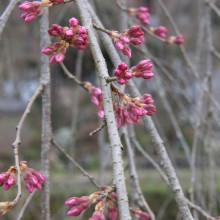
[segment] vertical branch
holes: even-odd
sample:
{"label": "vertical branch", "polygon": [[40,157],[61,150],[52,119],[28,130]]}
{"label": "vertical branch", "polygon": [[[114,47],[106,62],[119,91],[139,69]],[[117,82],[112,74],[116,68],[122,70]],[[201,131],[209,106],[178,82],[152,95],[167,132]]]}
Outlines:
{"label": "vertical branch", "polygon": [[99,76],[101,87],[103,94],[103,102],[104,108],[107,124],[109,137],[112,151],[113,165],[114,179],[116,186],[118,198],[120,220],[130,220],[131,218],[129,210],[128,200],[124,173],[122,155],[122,146],[118,132],[115,119],[112,101],[111,95],[110,88],[106,81],[107,76],[108,78],[108,73],[105,61],[103,56],[94,31],[90,14],[89,14],[87,6],[88,4],[87,0],[76,0],[77,7],[79,8],[82,20],[83,25],[87,28],[89,36],[90,43],[90,47],[96,66],[97,71]]}
{"label": "vertical branch", "polygon": [[128,156],[130,171],[131,187],[132,195],[134,202],[135,203],[146,210],[149,214],[151,218],[151,220],[155,220],[155,216],[152,210],[145,199],[143,193],[142,193],[138,177],[135,161],[135,157],[133,149],[131,144],[131,140],[128,134],[128,128],[124,128],[123,131],[124,136],[126,145],[127,153],[128,151]]}
{"label": "vertical branch", "polygon": [[7,7],[3,13],[0,17],[0,38],[1,40],[1,36],[3,31],[10,16],[17,3],[18,2],[21,0],[11,0]]}
{"label": "vertical branch", "polygon": [[[49,220],[50,218],[50,192],[49,169],[49,153],[51,142],[51,100],[50,75],[49,60],[48,56],[42,55],[41,56],[41,83],[45,85],[45,88],[42,94],[42,135],[41,154],[41,158],[42,172],[46,178],[47,180],[44,186],[42,194],[42,201],[41,205],[42,211],[42,217],[41,215],[42,220]],[[40,30],[41,44],[41,48],[45,46],[50,44],[50,39],[47,31],[49,27],[48,11],[47,7],[42,10],[42,15],[40,21]]]}
{"label": "vertical branch", "polygon": [[[77,86],[75,96],[73,100],[72,120],[71,127],[71,140],[72,140],[70,148],[70,154],[74,159],[75,150],[76,140],[76,136],[78,117],[77,117],[79,113],[79,105],[80,89],[82,88],[78,87]],[[79,80],[81,79],[82,71],[82,66],[84,51],[79,51],[78,50],[77,55],[75,70],[75,75]]]}

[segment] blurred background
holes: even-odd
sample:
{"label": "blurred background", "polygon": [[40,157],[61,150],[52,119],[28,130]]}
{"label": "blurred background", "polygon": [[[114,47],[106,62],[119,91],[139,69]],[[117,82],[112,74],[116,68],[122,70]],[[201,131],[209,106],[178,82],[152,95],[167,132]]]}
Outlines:
{"label": "blurred background", "polygon": [[[187,53],[183,54],[179,46],[166,44],[145,33],[147,47],[155,67],[155,78],[144,81],[138,79],[136,82],[142,93],[151,93],[155,101],[157,112],[153,119],[164,141],[183,188],[188,197],[191,186],[191,179],[192,173],[184,149],[184,145],[192,155],[193,149],[196,154],[195,164],[196,176],[195,203],[201,206],[213,216],[217,216],[220,212],[219,190],[220,180],[219,164],[220,148],[219,144],[220,138],[219,132],[220,120],[219,107],[220,97],[220,60],[216,51],[220,51],[219,41],[220,37],[220,17],[206,6],[203,0],[190,1],[164,0],[163,2],[172,16],[185,40],[184,46]],[[15,128],[26,106],[29,99],[39,84],[40,70],[39,19],[28,24],[20,18],[21,11],[16,7],[3,33],[0,44],[0,172],[7,170],[14,162],[13,152],[11,146],[15,138]],[[65,76],[59,64],[52,64],[51,68],[52,84],[52,123],[54,137],[60,145],[103,185],[112,185],[112,169],[111,154],[105,129],[92,137],[88,134],[100,125],[95,106],[91,103],[89,94]],[[97,190],[56,148],[51,147],[51,219],[72,219],[65,214],[67,209],[64,205],[64,201],[71,196],[77,196],[88,195]],[[158,219],[168,220],[179,219],[177,209],[172,194],[150,162],[137,151],[135,151],[139,177],[143,193]],[[41,120],[41,101],[40,96],[33,106],[31,113],[26,120],[22,130],[22,143],[19,149],[21,159],[27,161],[30,166],[40,170]],[[75,68],[77,57],[81,56],[83,60],[82,73],[77,75],[83,81],[89,81],[97,85],[94,63],[89,48],[79,54],[76,49],[70,48],[64,61],[69,70],[75,75]],[[94,0],[93,3],[100,18],[107,29],[112,30],[120,30],[120,14],[114,0],[103,1]],[[128,0],[128,5],[132,7],[147,6],[151,14],[150,23],[155,27],[162,25],[167,27],[169,36],[175,35],[173,28],[157,0],[136,1]],[[50,24],[57,23],[63,26],[67,25],[69,20],[72,16],[79,18],[78,12],[74,3],[60,5],[50,9]],[[137,138],[142,146],[155,161],[159,162],[151,140],[141,123],[134,126]],[[40,219],[40,192],[37,192],[24,215],[24,219]],[[1,218],[7,220],[15,219],[27,195],[24,191],[21,203],[12,211]],[[130,66],[135,65],[138,61],[147,57],[133,47],[133,55]],[[4,201],[15,197],[15,191],[6,192],[0,189],[0,200]],[[110,75],[113,71],[113,66],[104,48],[103,53],[108,64]],[[8,0],[0,0],[0,15],[8,5]],[[186,63],[185,55],[191,63],[195,71],[199,74],[197,78],[193,75],[192,67]],[[125,167],[129,167],[126,149],[124,151]],[[91,214],[88,210],[83,217],[75,219],[88,219]],[[220,1],[215,1],[216,6],[220,8]],[[127,181],[130,173],[126,168]],[[205,219],[201,215],[198,219]]]}

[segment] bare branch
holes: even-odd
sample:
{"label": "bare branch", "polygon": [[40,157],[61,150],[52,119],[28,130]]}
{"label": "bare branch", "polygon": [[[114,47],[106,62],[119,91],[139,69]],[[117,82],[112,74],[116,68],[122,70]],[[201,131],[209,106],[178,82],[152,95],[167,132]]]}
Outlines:
{"label": "bare branch", "polygon": [[[42,173],[43,173],[47,180],[45,183],[43,190],[42,197],[42,205],[41,203],[42,213],[41,218],[44,220],[50,220],[50,173],[49,168],[50,170],[49,161],[49,153],[51,142],[51,102],[50,75],[49,58],[43,54],[41,56],[41,82],[46,85],[44,91],[42,95],[42,132],[41,157]],[[42,48],[50,44],[50,39],[47,31],[49,27],[48,10],[48,8],[43,8],[41,17],[40,22],[40,30],[41,44],[41,48]]]}
{"label": "bare branch", "polygon": [[119,205],[119,213],[121,220],[127,220],[131,219],[128,202],[127,192],[126,187],[123,167],[122,152],[122,146],[118,132],[115,120],[114,112],[113,108],[111,95],[110,88],[105,79],[108,77],[108,73],[105,61],[103,56],[95,34],[92,23],[91,17],[89,13],[87,8],[88,2],[85,0],[76,0],[77,7],[79,8],[83,24],[87,28],[90,40],[90,47],[96,66],[97,71],[99,76],[101,87],[103,94],[103,102],[104,108],[107,124],[110,142],[112,150],[113,166],[114,176],[114,180],[116,185]]}
{"label": "bare branch", "polygon": [[1,36],[3,31],[10,16],[17,3],[21,1],[19,0],[11,0],[7,7],[3,13],[0,18],[0,38],[1,40]]}
{"label": "bare branch", "polygon": [[41,93],[43,90],[43,85],[41,84],[36,90],[30,99],[26,108],[17,126],[16,127],[17,132],[16,133],[16,137],[12,145],[12,146],[14,150],[15,164],[17,171],[17,184],[18,188],[17,195],[13,202],[13,205],[17,204],[18,201],[21,196],[21,173],[20,169],[19,160],[18,148],[21,142],[21,130],[24,122],[31,110],[31,108],[36,99]]}

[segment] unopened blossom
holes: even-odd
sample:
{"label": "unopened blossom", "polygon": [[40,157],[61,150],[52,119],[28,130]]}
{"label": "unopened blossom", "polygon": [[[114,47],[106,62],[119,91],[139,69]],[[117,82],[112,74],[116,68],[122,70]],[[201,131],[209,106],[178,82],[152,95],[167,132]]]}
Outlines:
{"label": "unopened blossom", "polygon": [[2,216],[7,212],[13,208],[13,202],[12,202],[6,201],[8,202],[0,202],[0,216]]}
{"label": "unopened blossom", "polygon": [[184,37],[181,35],[177,35],[175,38],[174,43],[178,44],[179,45],[183,44],[184,42]]}
{"label": "unopened blossom", "polygon": [[25,1],[19,5],[19,7],[23,12],[21,16],[21,18],[23,18],[25,22],[30,22],[36,19],[39,14],[40,14],[43,7],[49,7],[55,5],[64,3],[64,0],[44,0],[40,1]]}
{"label": "unopened blossom", "polygon": [[170,36],[167,40],[167,42],[171,44],[175,44],[180,45],[184,43],[184,37],[182,35],[179,35],[175,36]]}
{"label": "unopened blossom", "polygon": [[25,161],[21,161],[20,164],[20,168],[23,174],[24,182],[25,182],[25,186],[28,192],[31,193],[32,193],[35,188],[39,190],[43,189],[42,188],[43,183],[46,181],[46,178],[39,172],[33,169],[28,167]]}
{"label": "unopened blossom", "polygon": [[118,209],[114,201],[110,199],[107,198],[106,204],[107,210],[106,212],[107,214],[108,219],[112,220],[116,220],[118,215]]}
{"label": "unopened blossom", "polygon": [[30,22],[34,20],[40,13],[42,8],[42,3],[40,1],[36,1],[30,2],[31,1],[26,1],[19,5],[19,7],[22,11],[23,9],[23,12],[21,16],[21,18],[23,18],[25,22]]}
{"label": "unopened blossom", "polygon": [[99,211],[95,211],[91,217],[90,216],[89,220],[105,220],[105,218],[103,212]]}
{"label": "unopened blossom", "polygon": [[15,178],[16,168],[13,166],[11,166],[7,172],[4,172],[0,174],[0,187],[1,185],[3,189],[7,191],[8,190],[9,190],[11,186],[15,184]]}
{"label": "unopened blossom", "polygon": [[130,98],[127,94],[121,93],[119,96],[122,102],[121,104],[114,104],[115,115],[117,124],[118,127],[128,125],[126,124],[130,124],[133,122],[138,123],[141,117],[145,115],[149,115],[150,116],[154,115],[156,111],[156,107],[151,103],[155,102],[150,94],[144,94],[142,97],[138,98]]}
{"label": "unopened blossom", "polygon": [[131,124],[132,122],[131,118],[129,116],[127,109],[123,106],[117,103],[114,104],[115,117],[117,125],[118,128],[122,126],[124,126],[128,124]]}
{"label": "unopened blossom", "polygon": [[128,13],[137,17],[141,22],[142,23],[146,25],[150,24],[149,23],[149,19],[151,15],[150,14],[148,11],[149,11],[148,7],[144,7],[142,6],[138,8],[130,8],[128,9]]}
{"label": "unopened blossom", "polygon": [[73,17],[69,21],[69,27],[61,27],[60,25],[56,24],[52,24],[50,28],[48,30],[49,35],[55,37],[59,42],[54,43],[53,47],[49,46],[48,46],[42,49],[42,53],[46,55],[52,55],[50,62],[52,64],[56,62],[61,62],[65,59],[66,50],[69,46],[73,47],[79,50],[83,50],[87,47],[88,43],[88,37],[87,32],[85,27],[79,25],[78,23],[79,23],[78,19],[77,19]]}
{"label": "unopened blossom", "polygon": [[138,208],[130,208],[131,212],[134,216],[136,219],[141,220],[149,220],[150,219],[150,215],[147,213],[142,211]]}
{"label": "unopened blossom", "polygon": [[121,33],[119,33],[115,31],[111,31],[110,34],[111,37],[114,38],[114,43],[117,49],[122,51],[123,54],[129,57],[131,57],[131,50],[129,46],[129,44],[138,45],[143,43],[144,41],[144,33],[139,25],[137,25],[125,30]]}
{"label": "unopened blossom", "polygon": [[151,70],[153,66],[150,60],[148,59],[140,61],[139,61],[137,65],[134,66],[130,69],[129,70],[126,64],[127,63],[121,62],[118,66],[114,71],[114,76],[118,77],[117,78],[118,83],[122,85],[126,83],[126,81],[132,78],[133,77],[137,77],[137,78],[141,77],[145,79],[149,79],[153,77],[154,75],[152,71]]}
{"label": "unopened blossom", "polygon": [[69,44],[64,41],[62,41],[54,43],[52,47],[49,46],[42,49],[42,53],[46,55],[52,55],[52,57],[50,59],[50,64],[52,64],[58,62],[62,62],[64,60],[66,52],[67,47],[68,49]]}
{"label": "unopened blossom", "polygon": [[89,197],[90,196],[83,196],[81,197],[72,197],[67,200],[66,199],[65,205],[70,206],[71,206],[71,208],[67,213],[67,215],[72,216],[77,216],[79,215],[91,205],[91,203]]}
{"label": "unopened blossom", "polygon": [[151,31],[156,35],[161,38],[165,39],[166,37],[167,32],[167,28],[163,26],[160,26],[156,28],[151,27],[150,30]]}

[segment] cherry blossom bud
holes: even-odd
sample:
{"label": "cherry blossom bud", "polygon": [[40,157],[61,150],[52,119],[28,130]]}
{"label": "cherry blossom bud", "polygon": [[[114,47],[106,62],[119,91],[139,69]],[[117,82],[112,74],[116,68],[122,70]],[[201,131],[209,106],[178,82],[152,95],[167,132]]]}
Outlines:
{"label": "cherry blossom bud", "polygon": [[167,28],[163,26],[161,26],[157,27],[157,28],[153,30],[153,33],[161,38],[166,38]]}
{"label": "cherry blossom bud", "polygon": [[123,35],[119,37],[119,40],[124,44],[128,44],[130,41],[129,37]]}
{"label": "cherry blossom bud", "polygon": [[97,211],[95,211],[91,217],[90,216],[89,220],[105,220],[105,218],[103,212]]}
{"label": "cherry blossom bud", "polygon": [[84,209],[82,208],[84,207],[78,206],[74,206],[74,207],[70,209],[67,213],[68,216],[77,216],[81,214]]}
{"label": "cherry blossom bud", "polygon": [[44,48],[40,51],[44,54],[47,55],[51,55],[53,52],[53,48],[49,46]]}
{"label": "cherry blossom bud", "polygon": [[69,25],[73,27],[77,26],[79,22],[78,19],[77,19],[73,17],[69,20]]}
{"label": "cherry blossom bud", "polygon": [[131,49],[128,47],[124,47],[122,51],[122,53],[126,55],[130,58],[131,56]]}
{"label": "cherry blossom bud", "polygon": [[177,37],[176,35],[174,42],[179,45],[183,44],[184,42],[184,37],[182,35],[178,35]]}
{"label": "cherry blossom bud", "polygon": [[117,49],[119,50],[123,50],[124,46],[123,42],[119,40],[115,40],[114,43]]}

